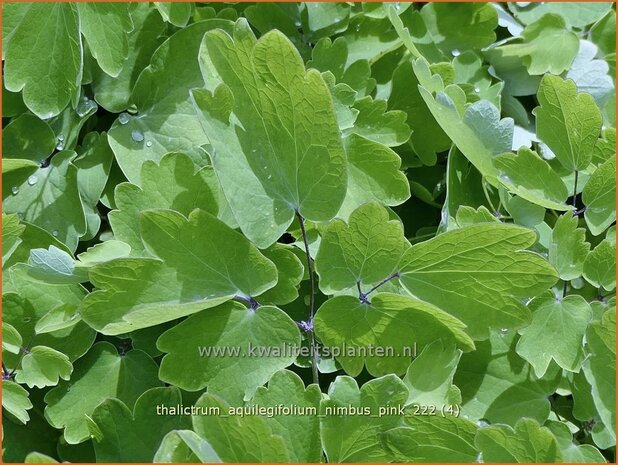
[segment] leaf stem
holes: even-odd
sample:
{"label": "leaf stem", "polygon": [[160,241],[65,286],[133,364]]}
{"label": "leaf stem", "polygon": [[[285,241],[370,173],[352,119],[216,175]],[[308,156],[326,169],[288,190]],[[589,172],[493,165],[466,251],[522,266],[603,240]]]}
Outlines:
{"label": "leaf stem", "polygon": [[249,306],[252,310],[257,310],[255,309],[259,308],[260,304],[256,299],[250,296],[239,295],[235,295],[232,300],[234,300],[245,304]]}
{"label": "leaf stem", "polygon": [[29,345],[22,347],[19,355],[17,363],[16,363],[14,368],[12,369],[8,375],[9,379],[13,378],[23,359],[26,354],[30,353],[29,349]]}
{"label": "leaf stem", "polygon": [[296,210],[296,215],[300,225],[307,261],[307,267],[310,283],[311,292],[310,296],[309,313],[309,320],[306,325],[310,337],[312,360],[312,370],[313,382],[319,386],[319,374],[318,367],[317,346],[313,326],[315,306],[315,278],[311,255],[310,255],[308,238],[304,219],[300,212]]}
{"label": "leaf stem", "polygon": [[481,182],[484,194],[488,203],[491,208],[493,213],[495,214],[499,213],[499,210],[497,210],[492,201],[488,191],[487,188],[485,179],[484,178]]}
{"label": "leaf stem", "polygon": [[361,290],[359,281],[357,282],[357,286],[359,293],[359,298],[361,302],[369,304],[370,303],[367,299],[367,296],[378,289],[380,287],[393,279],[400,277],[400,272],[398,271],[393,273],[384,279],[374,286],[368,291],[364,293]]}
{"label": "leaf stem", "polygon": [[576,207],[577,194],[578,180],[578,170],[575,170],[574,175],[574,188],[572,201],[572,205],[575,209]]}

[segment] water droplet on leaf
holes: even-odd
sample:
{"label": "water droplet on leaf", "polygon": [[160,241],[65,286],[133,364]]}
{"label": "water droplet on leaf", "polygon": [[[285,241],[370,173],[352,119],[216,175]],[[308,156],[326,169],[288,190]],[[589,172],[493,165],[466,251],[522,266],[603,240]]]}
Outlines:
{"label": "water droplet on leaf", "polygon": [[28,185],[32,186],[36,184],[38,181],[38,177],[35,175],[31,175],[28,179],[27,181]]}
{"label": "water droplet on leaf", "polygon": [[126,113],[121,113],[118,118],[119,123],[123,125],[127,124],[129,121],[129,115]]}
{"label": "water droplet on leaf", "polygon": [[92,100],[89,100],[86,96],[85,99],[79,104],[78,105],[76,109],[76,113],[81,117],[84,117],[98,108],[97,104]]}
{"label": "water droplet on leaf", "polygon": [[131,138],[136,142],[142,142],[144,139],[144,135],[138,130],[133,130],[131,134]]}
{"label": "water droplet on leaf", "polygon": [[59,235],[59,231],[58,230],[54,230],[52,233],[53,236],[56,237]]}
{"label": "water droplet on leaf", "polygon": [[147,142],[146,140],[146,145],[147,147],[151,147],[153,145],[152,141],[148,140]]}
{"label": "water droplet on leaf", "polygon": [[452,56],[456,57],[460,55],[462,53],[457,49],[453,49],[451,53],[452,53]]}

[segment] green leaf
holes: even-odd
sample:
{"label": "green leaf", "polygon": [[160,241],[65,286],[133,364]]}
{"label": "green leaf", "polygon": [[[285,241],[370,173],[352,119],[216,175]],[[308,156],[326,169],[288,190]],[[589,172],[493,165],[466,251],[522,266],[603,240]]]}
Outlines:
{"label": "green leaf", "polygon": [[207,140],[199,123],[195,118],[193,108],[189,98],[189,89],[203,86],[203,80],[196,57],[205,32],[216,27],[225,27],[230,23],[220,20],[208,20],[193,24],[173,34],[154,52],[149,66],[144,69],[135,83],[129,102],[136,108],[137,114],[131,117],[127,115],[119,117],[108,132],[109,143],[123,172],[130,182],[140,184],[141,165],[147,160],[158,162],[167,152],[182,152],[188,154],[200,168],[208,164],[204,153],[200,148]]}
{"label": "green leaf", "polygon": [[611,9],[611,2],[571,3],[549,3],[507,4],[509,8],[519,20],[526,24],[536,21],[548,13],[559,15],[572,27],[579,28],[593,23],[602,17],[607,11]]}
{"label": "green leaf", "polygon": [[52,245],[47,249],[31,249],[28,264],[24,267],[27,273],[31,278],[46,282],[50,284],[77,284],[83,282],[88,281],[88,276],[87,269],[77,266],[71,255],[60,249]]}
{"label": "green leaf", "polygon": [[174,430],[167,434],[164,438],[153,460],[156,463],[220,463],[221,461],[212,448],[207,442],[192,431],[188,430]]}
{"label": "green leaf", "polygon": [[161,43],[160,35],[164,32],[165,25],[159,13],[151,4],[141,3],[130,3],[128,7],[134,29],[126,35],[128,53],[119,74],[115,78],[99,69],[92,69],[93,79],[92,85],[97,103],[109,111],[118,112],[125,110],[128,106],[132,88],[136,81],[140,72],[147,66],[154,51]]}
{"label": "green leaf", "polygon": [[343,135],[346,137],[352,134],[356,134],[373,141],[389,147],[400,145],[407,141],[410,136],[410,129],[406,122],[406,113],[396,110],[387,111],[387,102],[383,100],[374,100],[371,96],[367,96],[355,101],[352,107],[357,114],[354,126],[343,131]]}
{"label": "green leaf", "polygon": [[615,180],[616,166],[615,152],[612,157],[599,166],[594,172],[584,187],[582,194],[582,200],[586,206],[584,216],[587,224],[590,230],[593,235],[599,235],[609,227],[616,219],[616,184]]}
{"label": "green leaf", "polygon": [[289,454],[282,437],[273,433],[265,418],[253,415],[241,416],[230,414],[230,405],[220,398],[209,393],[203,395],[196,403],[196,407],[206,412],[214,409],[221,413],[212,415],[199,415],[193,416],[193,428],[197,434],[206,440],[212,447],[216,454],[224,462],[246,462],[253,463],[286,462],[290,460]]}
{"label": "green leaf", "polygon": [[516,154],[508,153],[497,156],[493,161],[500,174],[498,178],[501,184],[511,192],[535,204],[551,209],[562,211],[572,208],[564,203],[568,195],[567,188],[563,181],[545,160],[526,147],[521,147]]}
{"label": "green leaf", "polygon": [[254,297],[275,286],[277,279],[277,267],[266,258],[241,234],[231,229],[213,216],[200,210],[192,211],[188,220],[179,213],[169,210],[148,210],[141,214],[141,229],[144,242],[150,252],[161,260],[149,259],[120,259],[93,267],[90,272],[90,280],[100,289],[88,295],[82,306],[82,314],[85,321],[100,332],[113,335],[148,327],[191,314],[216,305],[235,296]]}
{"label": "green leaf", "polygon": [[25,463],[58,463],[58,461],[51,457],[37,452],[32,452],[27,455],[25,459]]}
{"label": "green leaf", "polygon": [[298,289],[304,275],[304,267],[303,263],[295,253],[294,247],[277,243],[266,249],[261,252],[267,258],[274,263],[277,268],[278,276],[277,284],[272,288],[261,294],[260,299],[260,303],[279,305],[283,305],[292,302],[298,298]]}
{"label": "green leaf", "polygon": [[304,8],[302,11],[301,16],[303,31],[314,41],[318,38],[334,34],[345,31],[347,27],[350,14],[350,5],[343,3],[315,3],[309,2],[304,4]]}
{"label": "green leaf", "polygon": [[368,202],[376,201],[389,206],[395,206],[401,204],[410,197],[410,186],[405,174],[400,171],[401,160],[395,152],[386,146],[352,133],[344,141],[348,162],[348,179],[346,196],[337,216],[341,218],[347,218],[355,209]]}
{"label": "green leaf", "polygon": [[131,250],[129,246],[126,243],[112,239],[97,244],[87,249],[86,251],[79,254],[77,256],[82,265],[87,266],[94,266],[94,265],[112,260],[116,258],[120,258],[128,256]]}
{"label": "green leaf", "polygon": [[604,239],[589,253],[584,262],[583,269],[584,278],[594,286],[603,288],[609,291],[616,289],[616,248],[615,241],[612,242],[610,239]]}
{"label": "green leaf", "polygon": [[221,459],[217,455],[209,444],[195,433],[189,430],[175,430],[169,432],[163,439],[154,457],[153,462],[158,463],[220,463]]}
{"label": "green leaf", "polygon": [[411,62],[404,62],[396,68],[393,74],[391,93],[388,100],[388,109],[403,110],[407,115],[407,123],[410,127],[412,132],[409,143],[424,164],[431,165],[437,161],[437,153],[447,150],[451,146],[451,141],[433,117],[418,88],[418,80],[414,74]]}
{"label": "green leaf", "polygon": [[[392,453],[384,447],[383,436],[387,431],[402,424],[402,416],[394,414],[379,416],[380,408],[393,408],[397,410],[405,404],[408,394],[406,387],[400,379],[392,374],[366,382],[360,390],[355,379],[347,376],[338,376],[329,388],[328,397],[321,402],[320,417],[322,443],[328,462],[383,462],[392,461]],[[351,407],[360,413],[351,414]]]}
{"label": "green leaf", "polygon": [[408,404],[427,405],[434,406],[439,410],[445,405],[449,404],[448,399],[449,391],[453,388],[452,380],[462,352],[453,345],[446,344],[438,340],[424,347],[421,353],[411,363],[403,380],[409,391]]}
{"label": "green leaf", "polygon": [[491,4],[481,3],[459,3],[450,5],[438,3],[428,3],[420,10],[428,31],[437,47],[445,53],[450,53],[455,50],[466,49],[479,49],[488,45],[495,41],[496,37],[495,30],[498,25],[498,14]]}
{"label": "green leaf", "polygon": [[537,135],[553,151],[560,162],[567,169],[573,171],[586,169],[591,161],[594,147],[599,136],[602,123],[601,113],[591,95],[583,93],[578,93],[574,82],[570,80],[564,80],[557,76],[545,75],[541,82],[537,96],[540,106],[535,109]]}
{"label": "green leaf", "polygon": [[526,325],[529,320],[529,312],[521,302],[522,298],[535,296],[555,283],[557,278],[555,270],[541,257],[525,250],[536,242],[536,235],[533,231],[514,225],[483,223],[444,233],[430,240],[413,246],[405,252],[400,267],[401,274],[400,281],[412,294],[437,306],[458,318],[469,327],[465,330],[476,339],[485,339],[489,329],[518,328]]}
{"label": "green leaf", "polygon": [[[346,372],[353,376],[357,376],[365,365],[368,372],[374,376],[379,376],[390,373],[403,374],[418,347],[422,347],[438,339],[448,342],[453,342],[467,350],[471,350],[474,346],[473,342],[464,332],[465,327],[460,321],[428,303],[406,296],[387,293],[378,293],[371,299],[371,303],[363,303],[358,297],[346,296],[338,296],[328,300],[317,311],[314,322],[316,335],[337,359]],[[381,348],[385,352],[379,353],[375,348]],[[349,347],[355,349],[350,355]]]}
{"label": "green leaf", "polygon": [[572,280],[580,277],[583,272],[583,265],[590,249],[590,244],[585,241],[586,231],[584,228],[578,228],[579,222],[578,218],[567,213],[559,217],[554,227],[549,248],[549,261],[555,267],[559,274],[560,279],[565,280]]}
{"label": "green leaf", "polygon": [[3,266],[10,259],[12,255],[22,242],[21,236],[25,229],[25,225],[22,225],[17,214],[13,214],[7,215],[3,213],[2,218],[2,260]]}
{"label": "green leaf", "polygon": [[54,133],[47,123],[33,115],[29,114],[24,114],[12,120],[3,130],[3,158],[24,159],[31,160],[39,164],[49,156],[53,152],[56,145],[56,138]]}
{"label": "green leaf", "polygon": [[[208,392],[219,395],[233,403],[250,398],[258,387],[268,381],[275,372],[290,365],[296,358],[291,348],[300,344],[300,335],[297,325],[281,310],[275,307],[263,306],[254,311],[237,302],[230,302],[197,314],[168,330],[158,340],[157,347],[166,354],[161,363],[160,378],[166,382],[194,392],[208,386]],[[230,383],[230,378],[234,378],[234,383]]]}
{"label": "green leaf", "polygon": [[73,367],[67,355],[45,346],[36,346],[28,350],[22,359],[22,364],[21,369],[16,372],[16,382],[27,384],[30,388],[35,387],[42,388],[48,386],[53,386],[57,385],[60,379],[68,380],[73,370]]}
{"label": "green leaf", "polygon": [[178,27],[185,27],[189,21],[194,9],[194,4],[190,3],[155,2],[154,5],[161,15],[164,20]]}
{"label": "green leaf", "polygon": [[458,418],[448,415],[444,417],[438,416],[425,417],[413,415],[406,418],[407,426],[394,428],[386,432],[385,439],[387,446],[394,454],[397,460],[403,462],[437,462],[446,458],[450,461],[457,462],[476,462],[479,453],[474,444],[475,435],[478,429],[475,424],[462,418]]}
{"label": "green leaf", "polygon": [[130,245],[132,256],[149,256],[140,237],[140,213],[146,210],[158,208],[174,210],[188,217],[192,210],[197,208],[216,215],[218,210],[214,187],[217,183],[212,167],[205,167],[196,171],[196,166],[187,155],[179,153],[171,153],[164,156],[158,164],[150,160],[144,162],[141,168],[141,186],[125,182],[118,184],[115,190],[115,197],[116,209],[109,212],[109,221],[116,238]]}
{"label": "green leaf", "polygon": [[99,440],[94,440],[94,446],[97,462],[151,462],[164,436],[171,431],[189,426],[189,419],[181,415],[173,415],[166,413],[171,409],[177,409],[182,403],[181,393],[177,388],[171,387],[166,388],[158,387],[149,390],[140,395],[131,411],[122,401],[114,398],[108,398],[95,408],[91,417],[103,437]]}
{"label": "green leaf", "polygon": [[[7,269],[17,263],[27,261],[31,250],[35,248],[48,248],[53,245],[67,252],[69,252],[66,246],[57,239],[50,233],[39,227],[29,223],[19,223],[15,226],[19,228],[19,237],[11,250],[7,247],[3,248],[4,259],[3,268]],[[9,224],[6,220],[7,217],[19,218],[19,214],[3,215],[3,233],[11,229]],[[5,283],[9,274],[5,274],[3,283]],[[7,159],[2,163],[6,166]]]}
{"label": "green leaf", "polygon": [[23,424],[27,424],[30,418],[28,412],[33,406],[29,398],[29,393],[22,387],[18,384],[10,380],[2,380],[2,408],[13,418]]}
{"label": "green leaf", "polygon": [[6,158],[2,164],[2,177],[3,181],[2,186],[2,198],[4,199],[12,195],[16,195],[19,191],[19,187],[27,181],[36,172],[40,165],[29,160],[21,159],[14,159]]}
{"label": "green leaf", "polygon": [[359,285],[370,287],[386,277],[394,271],[404,251],[405,243],[402,223],[398,220],[389,220],[388,211],[376,202],[370,202],[358,208],[351,214],[347,224],[343,221],[335,219],[323,231],[319,249],[315,261],[316,270],[320,278],[320,288],[324,293],[329,294]]}
{"label": "green leaf", "polygon": [[455,219],[458,227],[466,227],[474,224],[491,222],[490,223],[500,222],[501,221],[484,206],[482,206],[477,209],[464,205],[463,205],[457,209]]}
{"label": "green leaf", "polygon": [[613,361],[616,357],[616,315],[615,307],[603,314],[601,321],[595,321],[590,324],[586,332],[586,350],[588,357],[583,366],[583,371],[591,387],[592,398],[597,411],[614,445],[616,439],[614,427],[616,420],[616,402],[615,365]]}
{"label": "green leaf", "polygon": [[24,103],[34,114],[43,119],[47,119],[60,113],[70,101],[75,107],[79,96],[83,62],[81,37],[79,33],[79,20],[76,5],[71,3],[33,3],[19,12],[21,19],[12,32],[5,56],[4,83],[9,91],[16,92],[23,91]]}
{"label": "green leaf", "polygon": [[273,433],[282,437],[290,455],[290,461],[295,462],[318,463],[322,458],[322,453],[319,430],[319,420],[318,416],[319,406],[322,395],[317,385],[313,384],[305,388],[303,382],[299,376],[290,371],[284,370],[275,373],[269,381],[267,387],[259,387],[249,404],[274,409],[281,405],[292,405],[304,414],[281,415],[267,416],[266,420],[272,429]]}
{"label": "green leaf", "polygon": [[538,463],[561,462],[562,458],[555,438],[549,429],[542,427],[534,420],[527,418],[522,418],[513,428],[509,426],[497,425],[481,428],[476,435],[475,444],[482,454],[483,461],[488,462],[525,463]]}
{"label": "green leaf", "polygon": [[82,358],[75,365],[73,375],[69,381],[65,381],[45,394],[45,415],[51,426],[64,429],[64,438],[68,444],[77,444],[87,440],[90,436],[88,424],[95,409],[100,403],[109,397],[114,397],[132,408],[139,396],[147,389],[160,385],[156,372],[156,365],[152,359],[141,351],[131,351],[122,356],[118,354],[115,347],[107,342],[99,342]]}
{"label": "green leaf", "polygon": [[603,106],[615,90],[614,82],[609,72],[609,64],[604,60],[595,58],[598,52],[598,48],[592,43],[581,39],[579,51],[571,67],[565,77],[574,81],[579,92],[583,92],[591,94],[599,106]]}
{"label": "green leaf", "polygon": [[73,162],[78,169],[78,186],[87,223],[87,231],[81,240],[89,240],[95,237],[99,230],[101,225],[101,219],[97,206],[102,195],[109,176],[113,159],[113,153],[110,149],[105,132],[101,134],[93,132],[86,135],[82,144],[82,150],[80,154]]}
{"label": "green leaf", "polygon": [[[306,71],[300,56],[289,40],[278,31],[269,32],[256,42],[246,23],[240,20],[235,27],[233,39],[222,31],[213,31],[206,34],[201,51],[200,60],[208,90],[194,90],[193,95],[205,130],[212,146],[211,159],[234,214],[243,232],[260,247],[272,244],[291,222],[295,211],[312,222],[330,220],[337,212],[345,195],[346,159],[341,143],[330,93],[320,74],[314,70]],[[274,61],[267,59],[275,53],[281,60]],[[255,232],[255,225],[260,225],[261,235]]]}
{"label": "green leaf", "polygon": [[15,354],[19,354],[21,350],[23,342],[22,338],[18,331],[9,323],[2,321],[2,350]]}
{"label": "green leaf", "polygon": [[93,56],[102,70],[113,77],[117,77],[121,72],[129,51],[129,46],[127,38],[127,33],[133,30],[133,25],[127,4],[119,3],[76,3],[80,22],[80,29]]}
{"label": "green leaf", "polygon": [[71,151],[63,151],[54,155],[49,166],[39,168],[23,185],[16,186],[15,194],[5,199],[3,205],[5,213],[18,213],[22,215],[22,219],[32,223],[46,230],[63,242],[72,251],[76,249],[79,237],[86,232],[86,225],[82,203],[78,192],[77,169],[72,162],[75,157],[75,153]]}
{"label": "green leaf", "polygon": [[502,46],[497,50],[505,57],[519,58],[526,67],[530,75],[541,75],[545,73],[560,74],[570,68],[579,48],[579,41],[575,33],[566,29],[564,20],[559,16],[552,14],[542,16],[538,21],[526,26],[520,39]]}
{"label": "green leaf", "polygon": [[602,55],[607,55],[616,51],[616,46],[614,38],[616,33],[616,15],[614,10],[610,8],[606,15],[593,25],[590,29],[590,38],[599,48]]}
{"label": "green leaf", "polygon": [[554,392],[557,384],[554,373],[547,372],[546,378],[540,380],[535,377],[532,366],[525,362],[515,351],[517,339],[514,331],[492,333],[490,340],[476,343],[476,351],[462,354],[453,382],[460,388],[462,398],[461,415],[465,418],[475,421],[484,420],[493,423],[502,423],[513,425],[521,418],[522,413],[542,423],[548,418],[550,411],[548,395]]}
{"label": "green leaf", "polygon": [[532,322],[529,326],[519,331],[522,336],[517,344],[516,352],[533,366],[537,377],[542,377],[546,372],[552,359],[562,368],[572,372],[578,372],[584,357],[583,344],[583,337],[589,322],[592,317],[592,310],[584,298],[578,295],[570,295],[558,300],[549,292],[532,300],[528,305],[532,313]]}
{"label": "green leaf", "polygon": [[432,75],[427,62],[422,58],[415,61],[413,65],[415,73],[420,83],[419,91],[434,118],[457,147],[474,165],[484,176],[497,176],[497,170],[493,165],[493,156],[507,152],[511,149],[513,134],[513,120],[509,118],[500,119],[500,113],[494,105],[485,100],[480,100],[468,106],[461,112],[455,99],[465,98],[462,91],[459,87],[452,85],[445,88],[439,75]]}
{"label": "green leaf", "polygon": [[574,440],[567,424],[557,421],[548,421],[546,425],[555,437],[562,457],[565,463],[605,463],[606,461],[602,454],[593,446],[589,444],[578,445]]}
{"label": "green leaf", "polygon": [[[80,320],[78,315],[74,318],[68,318],[66,325],[59,325],[44,332],[37,332],[40,321],[44,319],[47,314],[54,311],[57,307],[64,306],[70,309],[70,314],[74,315],[80,298],[79,291],[68,286],[46,285],[37,281],[27,281],[23,279],[24,285],[20,284],[15,291],[20,294],[7,293],[3,294],[3,320],[14,326],[19,332],[28,347],[43,346],[49,347],[68,356],[70,361],[74,361],[86,353],[94,341],[96,334],[90,327]],[[18,368],[20,358],[12,354],[4,354],[3,360],[8,368]],[[28,300],[21,296],[28,296]],[[34,289],[40,294],[35,294]]]}

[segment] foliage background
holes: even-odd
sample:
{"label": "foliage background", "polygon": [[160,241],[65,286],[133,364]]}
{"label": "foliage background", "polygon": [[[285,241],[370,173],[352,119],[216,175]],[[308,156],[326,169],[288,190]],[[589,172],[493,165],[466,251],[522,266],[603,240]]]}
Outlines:
{"label": "foliage background", "polygon": [[[615,7],[609,3],[304,3],[3,3],[3,191],[3,326],[3,461],[145,462],[158,461],[310,462],[393,461],[577,462],[615,460]],[[419,357],[256,357],[198,357],[197,346],[261,345],[418,345]],[[317,408],[323,416],[157,416],[156,406],[275,406],[280,403]],[[359,408],[405,405],[406,416],[328,415],[326,408],[347,405]],[[438,415],[418,415],[424,406],[436,406]]]}

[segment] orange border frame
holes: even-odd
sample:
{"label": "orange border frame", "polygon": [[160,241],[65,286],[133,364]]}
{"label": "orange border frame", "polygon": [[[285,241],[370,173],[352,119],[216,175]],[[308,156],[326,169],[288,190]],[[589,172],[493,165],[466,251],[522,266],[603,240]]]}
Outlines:
{"label": "orange border frame", "polygon": [[[145,2],[149,0],[135,0],[132,2],[129,0],[56,0],[48,3],[71,2],[119,2],[131,3],[136,2]],[[280,0],[276,1],[266,0],[235,0],[239,3],[293,3],[297,0]],[[488,3],[482,0],[429,0],[429,2],[446,3],[470,3],[474,2],[483,3]],[[548,0],[554,3],[598,3],[594,0]],[[8,3],[7,0],[0,0],[0,32],[2,29],[2,9],[4,3]],[[45,3],[45,0],[12,0],[12,2],[30,3],[35,2]],[[428,462],[427,465],[452,465],[456,462]],[[312,2],[318,3],[333,2],[339,2],[342,0],[309,0]],[[380,0],[367,0],[364,2],[355,2],[358,3],[380,3]],[[212,0],[207,3],[225,3],[225,0]],[[2,97],[0,93],[0,117],[2,114]],[[187,0],[166,0],[169,2],[175,2],[182,3]],[[2,141],[2,129],[0,126],[0,148]],[[378,463],[366,463],[362,465],[378,465]],[[2,165],[1,148],[0,150],[0,168]],[[2,438],[0,435],[0,451],[2,448]],[[542,0],[531,0],[535,3],[540,3]],[[0,236],[0,252],[2,249],[2,241]],[[0,318],[2,314],[2,306],[0,302]],[[2,340],[2,332],[0,329],[0,343]],[[140,463],[137,465],[151,465],[148,463]],[[615,346],[618,353],[618,339]],[[2,398],[1,388],[0,390],[0,403]],[[0,422],[2,418],[2,412],[0,409]],[[616,43],[618,46],[618,34],[616,37]],[[2,45],[0,42],[0,54],[2,51]],[[618,204],[618,192],[615,199]],[[618,430],[618,421],[614,431]],[[0,455],[0,464],[4,463]],[[88,465],[84,463],[77,463],[77,465]],[[2,75],[0,75],[0,85],[2,82]],[[402,3],[413,3],[408,0]],[[618,404],[618,393],[617,391],[616,399]],[[616,104],[616,110],[618,110],[618,101]],[[0,187],[3,185],[0,177]],[[0,291],[3,285],[0,281]],[[2,212],[2,207],[0,204],[0,212]],[[618,373],[616,379],[618,385]],[[248,464],[251,465],[262,465],[260,464]],[[618,179],[618,169],[616,173]],[[0,353],[0,363],[1,361],[1,351]],[[107,465],[112,465],[112,463],[107,463]],[[506,0],[510,2],[513,0]],[[610,3],[617,3],[615,1]],[[103,462],[96,462],[105,464]]]}

